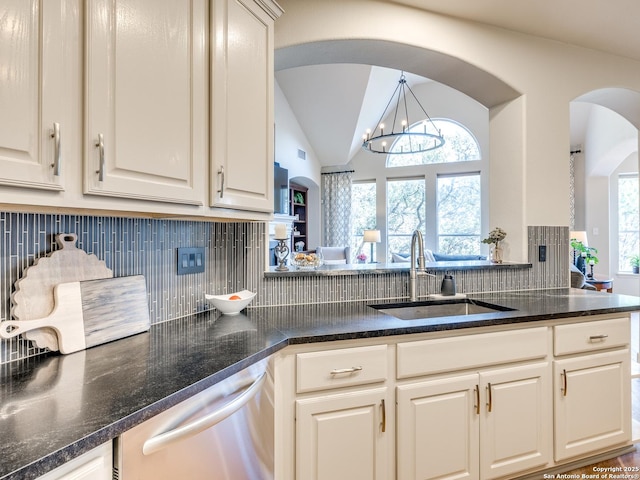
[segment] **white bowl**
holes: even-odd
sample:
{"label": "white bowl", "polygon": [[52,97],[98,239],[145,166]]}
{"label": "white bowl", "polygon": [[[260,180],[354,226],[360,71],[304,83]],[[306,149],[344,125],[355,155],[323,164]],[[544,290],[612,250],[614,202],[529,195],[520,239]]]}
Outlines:
{"label": "white bowl", "polygon": [[[248,305],[252,301],[256,294],[257,293],[246,290],[242,291],[223,295],[213,295],[205,294],[205,298],[211,303],[223,314],[228,315],[236,315]],[[229,299],[234,296],[238,296],[241,299],[231,300]]]}

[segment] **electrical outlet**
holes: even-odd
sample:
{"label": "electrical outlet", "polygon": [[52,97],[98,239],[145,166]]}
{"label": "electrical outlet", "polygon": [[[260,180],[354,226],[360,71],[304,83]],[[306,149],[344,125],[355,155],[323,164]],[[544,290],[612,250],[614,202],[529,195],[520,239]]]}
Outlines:
{"label": "electrical outlet", "polygon": [[195,273],[203,273],[205,270],[205,251],[204,247],[195,247],[191,248],[177,248],[177,274],[179,275]]}
{"label": "electrical outlet", "polygon": [[537,259],[541,262],[545,262],[546,261],[547,249],[546,245],[539,245],[538,251],[539,249],[539,259]]}

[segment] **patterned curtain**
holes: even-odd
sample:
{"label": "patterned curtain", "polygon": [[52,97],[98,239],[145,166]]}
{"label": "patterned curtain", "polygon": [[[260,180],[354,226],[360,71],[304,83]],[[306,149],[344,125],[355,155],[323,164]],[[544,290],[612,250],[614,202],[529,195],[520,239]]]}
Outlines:
{"label": "patterned curtain", "polygon": [[351,237],[351,197],[352,171],[328,173],[322,173],[322,198],[323,222],[322,245],[327,246],[345,247],[350,245]]}

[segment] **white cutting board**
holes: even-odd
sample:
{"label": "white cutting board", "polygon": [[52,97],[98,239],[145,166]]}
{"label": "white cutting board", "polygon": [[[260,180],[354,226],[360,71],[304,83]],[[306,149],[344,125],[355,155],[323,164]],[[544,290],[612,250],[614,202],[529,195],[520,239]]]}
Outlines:
{"label": "white cutting board", "polygon": [[[59,249],[47,255],[36,260],[33,265],[24,270],[20,279],[15,282],[15,290],[11,297],[12,308],[11,310],[12,318],[16,320],[34,320],[49,316],[53,311],[55,306],[54,297],[54,288],[57,284],[114,277],[113,272],[106,266],[105,262],[98,259],[95,255],[87,253],[76,247],[77,236],[73,234],[58,234],[55,239]],[[34,343],[38,348],[48,348],[53,351],[59,351],[57,335],[52,328],[42,328],[24,333],[23,336]]]}

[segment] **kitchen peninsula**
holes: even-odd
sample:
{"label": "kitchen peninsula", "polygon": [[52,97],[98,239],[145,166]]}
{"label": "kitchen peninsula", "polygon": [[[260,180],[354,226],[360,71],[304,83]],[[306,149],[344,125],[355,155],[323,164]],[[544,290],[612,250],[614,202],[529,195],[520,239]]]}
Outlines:
{"label": "kitchen peninsula", "polygon": [[[282,276],[321,276],[375,274],[409,272],[409,263],[392,262],[394,263],[364,263],[342,264],[324,264],[317,268],[300,268],[290,265],[288,271],[278,271],[273,265],[265,272],[265,276],[275,278]],[[470,270],[522,269],[532,268],[532,263],[517,263],[513,262],[495,263],[485,260],[467,260],[463,261],[426,262],[425,267],[427,272],[461,271]]]}
{"label": "kitchen peninsula", "polygon": [[[640,310],[640,298],[566,289],[470,295],[475,299],[505,306],[516,310],[484,314],[404,321],[367,306],[372,301],[251,308],[238,317],[225,317],[209,312],[155,325],[149,332],[69,355],[48,355],[2,365],[1,395],[3,412],[0,421],[3,440],[0,450],[0,480],[34,478],[119,435],[127,430],[261,359],[274,355],[284,361],[285,368],[275,370],[276,382],[281,382],[289,402],[296,393],[287,365],[298,354],[298,349],[333,350],[345,348],[345,352],[360,345],[395,345],[454,337],[461,339],[507,332],[545,331],[542,356],[534,362],[550,364],[554,355],[549,351],[551,330],[561,326],[603,325],[603,321],[628,322],[628,312]],[[293,478],[293,460],[281,461],[292,452],[276,452],[276,472],[283,473],[279,478]],[[612,334],[612,346],[605,345],[605,354],[613,349],[626,352],[628,366],[628,330],[621,343]],[[630,445],[630,437],[615,441],[612,447],[595,447],[596,453]],[[276,411],[285,416],[291,414],[291,405],[278,405],[276,400]],[[276,445],[286,445],[292,432],[276,431],[276,436],[285,435]],[[388,429],[393,431],[391,418]]]}

